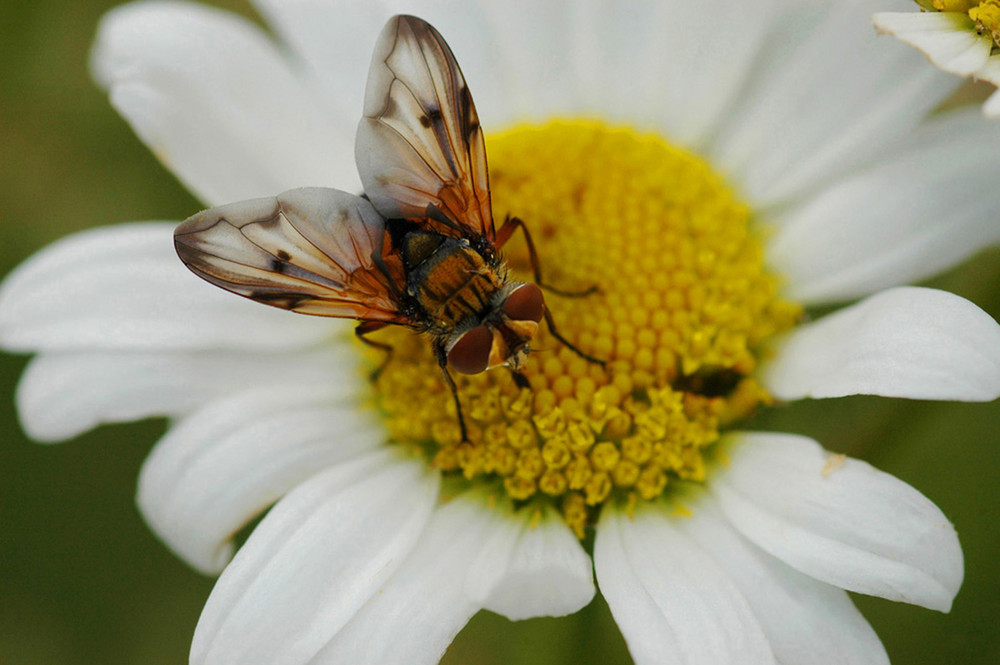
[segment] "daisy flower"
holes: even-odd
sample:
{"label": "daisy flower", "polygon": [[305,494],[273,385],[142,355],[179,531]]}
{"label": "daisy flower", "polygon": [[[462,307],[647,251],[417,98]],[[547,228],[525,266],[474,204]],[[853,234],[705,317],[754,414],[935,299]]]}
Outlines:
{"label": "daisy flower", "polygon": [[[352,323],[271,309],[213,288],[187,271],[173,251],[174,223],[136,223],[86,231],[48,247],[13,272],[0,288],[0,343],[10,351],[35,352],[16,393],[24,428],[37,440],[62,440],[100,424],[165,414],[172,425],[142,467],[137,502],[150,525],[171,549],[200,571],[221,574],[194,633],[191,663],[434,663],[473,613],[485,608],[513,619],[576,612],[601,590],[637,663],[885,663],[886,652],[846,590],[948,611],[963,579],[963,558],[955,531],[936,505],[905,483],[800,435],[740,430],[747,415],[774,402],[862,394],[944,400],[989,401],[1000,395],[1000,326],[973,304],[947,292],[907,286],[954,265],[999,237],[1000,134],[970,110],[930,115],[957,82],[873,33],[866,1],[672,2],[365,2],[257,0],[274,36],[235,16],[192,3],[144,2],[117,8],[101,24],[93,57],[94,74],[143,141],[208,206],[309,186],[363,191],[352,155],[373,43],[389,16],[403,12],[423,16],[447,38],[470,86],[486,138],[495,215],[517,214],[529,224],[549,283],[571,290],[600,286],[585,298],[545,297],[564,338],[607,364],[588,363],[541,327],[523,369],[529,389],[500,369],[458,379],[469,438],[460,437],[455,408],[426,338],[399,327],[377,333],[394,355],[375,380],[371,371],[383,357],[352,339]],[[527,248],[516,239],[503,248],[515,276],[530,281]],[[235,554],[234,534],[264,515]]]}
{"label": "daisy flower", "polygon": [[[892,35],[921,51],[936,66],[947,72],[963,77],[983,80],[996,85],[1000,84],[1000,0],[915,0],[921,11],[911,4],[908,11],[876,13],[872,18],[878,32]],[[986,116],[994,119],[1000,116],[1000,95],[994,93],[984,104],[983,111]]]}

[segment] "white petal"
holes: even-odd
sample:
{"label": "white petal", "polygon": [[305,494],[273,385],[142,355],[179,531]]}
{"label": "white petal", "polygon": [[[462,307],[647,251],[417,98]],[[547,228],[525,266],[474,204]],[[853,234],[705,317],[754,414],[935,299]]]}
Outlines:
{"label": "white petal", "polygon": [[897,153],[889,155],[875,167],[852,174],[779,218],[779,227],[768,247],[769,258],[774,267],[788,282],[788,296],[799,302],[817,303],[857,298],[888,287],[919,281],[962,261],[977,250],[1000,240],[1000,198],[982,195],[992,190],[1000,174],[1000,130],[983,119],[978,110],[966,110],[933,120],[908,139]]}
{"label": "white petal", "polygon": [[599,585],[622,632],[637,665],[652,663],[675,663],[682,665],[737,663],[743,665],[775,662],[764,634],[746,601],[723,570],[716,565],[707,554],[674,527],[670,518],[655,509],[642,510],[632,519],[608,505],[603,511],[594,546],[594,562]]}
{"label": "white petal", "polygon": [[[825,181],[880,156],[888,146],[908,135],[961,81],[928,66],[922,55],[877,35],[871,26],[871,0],[853,0],[845,2],[800,2],[790,9],[768,37],[769,48],[755,67],[744,98],[728,115],[726,127],[709,151],[713,163],[723,170],[758,209],[779,204],[817,187]],[[910,6],[909,0],[896,0],[897,6]]]}
{"label": "white petal", "polygon": [[427,471],[423,462],[397,459],[392,451],[381,451],[325,471],[306,482],[280,501],[259,525],[220,578],[207,603],[195,631],[190,660],[193,665],[224,663],[267,663],[271,665],[289,665],[309,662],[329,639],[344,627],[373,596],[378,596],[399,566],[404,563],[426,526],[437,495],[438,475]]}
{"label": "white petal", "polygon": [[452,499],[436,511],[420,541],[393,574],[312,662],[317,664],[360,663],[375,665],[432,665],[438,662],[456,634],[481,607],[481,603],[467,592],[474,586],[470,576],[481,569],[475,564],[483,558],[490,543],[495,543],[496,534],[505,530],[511,517],[504,511],[491,510],[482,496],[463,495]]}
{"label": "white petal", "polygon": [[390,15],[377,0],[345,3],[318,2],[314,0],[254,0],[253,4],[284,44],[299,61],[297,64],[308,77],[331,113],[330,122],[354,129],[361,115],[366,78],[376,37]]}
{"label": "white petal", "polygon": [[901,287],[885,291],[792,331],[774,346],[774,359],[762,368],[761,379],[766,388],[779,399],[819,398],[866,394],[922,399],[988,401],[1000,396],[1000,326],[988,315],[969,301],[947,292],[917,287]]}
{"label": "white petal", "polygon": [[758,52],[779,13],[787,8],[785,2],[734,3],[728,0],[700,0],[696,2],[663,2],[655,0],[628,3],[594,2],[573,2],[567,28],[574,35],[571,54],[579,81],[581,106],[575,113],[593,113],[609,121],[622,121],[656,130],[671,140],[686,146],[700,146],[710,136],[750,76]]}
{"label": "white petal", "polygon": [[996,85],[1000,85],[1000,55],[991,55],[982,68],[975,74],[978,79],[987,81]]}
{"label": "white petal", "polygon": [[975,74],[985,64],[992,47],[992,41],[988,34],[977,34],[973,22],[966,13],[960,12],[885,12],[873,14],[872,20],[879,33],[890,34],[924,53],[931,62],[945,71],[965,77]]}
{"label": "white petal", "polygon": [[[488,57],[494,61],[492,79],[485,78],[492,72],[484,66],[484,76],[468,77],[470,88],[476,97],[485,129],[497,122],[545,122],[553,117],[583,112],[583,101],[574,49],[574,12],[589,11],[585,4],[565,1],[537,2],[530,0],[512,0],[508,2],[481,2],[477,4],[484,17],[483,23],[492,39],[487,43]],[[495,85],[506,100],[490,91],[484,101],[479,101],[482,88]],[[492,109],[492,105],[509,108],[504,119]],[[483,86],[476,83],[479,79],[485,79]]]}
{"label": "white petal", "polygon": [[701,496],[690,508],[693,514],[690,519],[677,521],[677,526],[723,567],[749,603],[766,634],[777,661],[785,665],[889,665],[888,657],[877,635],[851,601],[846,592],[799,573],[753,545],[732,528],[710,496]]}
{"label": "white petal", "polygon": [[833,456],[809,438],[789,434],[745,433],[730,437],[728,468],[717,470],[710,479],[710,489],[731,524],[755,544],[805,574],[844,589],[910,603],[947,612],[963,580],[963,557],[955,530],[938,508],[912,487],[862,461]]}
{"label": "white petal", "polygon": [[505,79],[509,76],[499,59],[497,40],[517,37],[499,33],[496,27],[484,18],[480,6],[463,0],[371,0],[364,2],[334,3],[311,0],[255,0],[255,4],[280,36],[302,61],[304,69],[325,98],[336,123],[347,123],[353,128],[360,118],[367,75],[376,38],[387,20],[395,14],[414,14],[428,21],[440,31],[456,55],[469,84],[485,127],[494,130],[511,120]]}
{"label": "white petal", "polygon": [[322,350],[284,353],[206,352],[112,352],[101,351],[40,354],[29,363],[18,385],[16,400],[22,424],[29,436],[38,441],[56,441],[72,437],[103,423],[121,422],[154,416],[179,416],[194,410],[206,402],[254,385],[278,381],[283,385],[321,386],[334,383],[333,377],[343,376],[347,381],[336,382],[348,390],[355,357],[344,345],[333,345]]}
{"label": "white petal", "polygon": [[161,161],[204,201],[213,205],[268,195],[303,186],[335,186],[342,189],[359,189],[352,158],[354,123],[338,125],[325,116],[325,110],[262,31],[241,17],[197,4],[174,2],[142,2],[123,6],[109,12],[101,22],[91,61],[95,78],[108,90],[112,103]]}
{"label": "white petal", "polygon": [[994,120],[1000,117],[1000,90],[999,90],[992,93],[983,106],[983,115],[989,119]]}
{"label": "white petal", "polygon": [[214,402],[173,426],[145,460],[139,480],[138,505],[151,528],[180,556],[204,573],[218,573],[232,555],[231,537],[249,521],[291,489],[323,469],[358,455],[383,441],[385,434],[369,412],[360,410],[356,402],[344,399],[344,390],[328,382],[326,386],[274,384],[248,391]]}
{"label": "white petal", "polygon": [[299,315],[254,303],[209,285],[188,271],[174,253],[171,223],[136,223],[85,231],[60,240],[37,253],[14,270],[0,286],[0,346],[12,351],[49,351],[113,349],[158,350],[231,348],[238,349],[285,349],[327,339],[346,325],[340,322]]}
{"label": "white petal", "polygon": [[552,509],[544,508],[536,516],[533,510],[522,510],[517,519],[509,519],[484,548],[483,553],[470,572],[468,594],[485,608],[503,615],[514,621],[539,616],[561,616],[575,612],[589,603],[595,592],[590,558],[559,514]]}

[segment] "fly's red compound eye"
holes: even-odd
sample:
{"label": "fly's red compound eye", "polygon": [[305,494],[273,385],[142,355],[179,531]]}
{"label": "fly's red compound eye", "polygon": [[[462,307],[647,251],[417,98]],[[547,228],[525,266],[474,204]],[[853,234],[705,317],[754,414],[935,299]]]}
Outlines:
{"label": "fly's red compound eye", "polygon": [[475,374],[485,371],[487,368],[493,341],[493,336],[491,332],[486,326],[480,325],[464,333],[448,352],[448,364],[457,371],[464,374]]}
{"label": "fly's red compound eye", "polygon": [[542,291],[536,284],[529,283],[520,287],[510,295],[502,307],[503,313],[511,319],[521,321],[529,321],[540,322],[544,314],[544,301]]}

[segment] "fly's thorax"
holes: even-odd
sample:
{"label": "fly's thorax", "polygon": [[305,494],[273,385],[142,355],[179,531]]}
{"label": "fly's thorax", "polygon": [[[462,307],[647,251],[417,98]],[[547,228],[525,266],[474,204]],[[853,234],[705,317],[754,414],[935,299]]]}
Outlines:
{"label": "fly's thorax", "polygon": [[449,336],[457,330],[486,317],[498,292],[504,288],[505,280],[499,266],[487,260],[463,238],[454,238],[431,232],[408,233],[403,242],[403,258],[407,276],[407,291],[425,312],[428,331],[437,336]]}
{"label": "fly's thorax", "polygon": [[452,251],[456,248],[466,246],[467,242],[460,238],[454,238],[433,232],[420,230],[412,227],[400,235],[399,247],[406,271],[411,276],[419,274],[426,270],[426,266],[434,261],[434,257],[439,253]]}

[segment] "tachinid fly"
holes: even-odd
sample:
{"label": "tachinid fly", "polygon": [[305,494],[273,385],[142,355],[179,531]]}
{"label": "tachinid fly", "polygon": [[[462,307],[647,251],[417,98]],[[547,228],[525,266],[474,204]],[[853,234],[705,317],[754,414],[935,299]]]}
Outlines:
{"label": "tachinid fly", "polygon": [[[440,34],[427,23],[410,15],[392,17],[378,38],[366,88],[364,113],[357,131],[355,157],[366,195],[361,197],[328,188],[302,188],[271,197],[220,206],[193,215],[174,231],[177,255],[196,274],[219,287],[263,303],[306,314],[358,319],[357,336],[365,342],[391,352],[391,348],[364,336],[388,325],[402,325],[426,333],[456,402],[463,441],[466,430],[454,381],[448,369],[471,375],[499,366],[509,366],[521,386],[527,381],[517,372],[543,317],[554,336],[587,360],[601,363],[577,350],[558,334],[542,297],[540,268],[530,236],[521,220],[511,216],[496,230],[493,217],[484,140],[473,101],[455,58]],[[537,284],[512,281],[498,251],[518,227],[524,230]]]}

